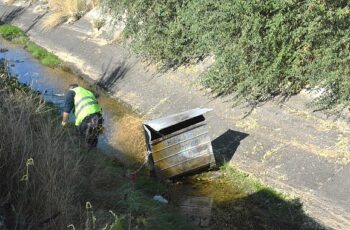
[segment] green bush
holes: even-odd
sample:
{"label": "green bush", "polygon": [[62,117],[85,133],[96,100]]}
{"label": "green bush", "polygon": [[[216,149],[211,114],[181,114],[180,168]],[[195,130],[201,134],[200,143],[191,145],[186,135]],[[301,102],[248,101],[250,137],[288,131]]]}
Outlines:
{"label": "green bush", "polygon": [[53,67],[57,66],[61,63],[59,59],[54,54],[48,53],[45,57],[41,59],[41,63],[46,66]]}
{"label": "green bush", "polygon": [[127,12],[126,25],[124,35],[133,39],[133,43],[136,51],[148,57],[161,62],[168,67],[174,67],[192,61],[196,61],[208,56],[214,56],[216,61],[202,80],[204,84],[218,93],[228,94],[235,93],[240,97],[252,100],[264,100],[277,94],[286,96],[297,93],[306,86],[326,88],[324,96],[318,101],[323,108],[328,108],[334,105],[348,103],[350,96],[349,55],[350,10],[348,1],[314,0],[307,1],[287,0],[256,0],[252,1],[210,0],[169,0],[165,1],[135,0],[122,1],[104,0],[103,5],[119,16]]}
{"label": "green bush", "polygon": [[19,28],[12,26],[8,24],[5,24],[0,26],[0,36],[4,37],[5,38],[10,40],[14,38],[15,37],[22,36],[25,34]]}

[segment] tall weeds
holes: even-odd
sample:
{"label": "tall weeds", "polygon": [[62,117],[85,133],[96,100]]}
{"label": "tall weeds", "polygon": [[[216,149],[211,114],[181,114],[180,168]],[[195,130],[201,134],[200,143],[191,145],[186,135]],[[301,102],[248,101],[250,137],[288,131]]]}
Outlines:
{"label": "tall weeds", "polygon": [[0,72],[0,98],[1,102],[0,111],[0,178],[0,206],[6,203],[13,205],[13,210],[6,215],[12,216],[10,225],[19,229],[37,229],[46,225],[55,229],[62,229],[79,215],[78,207],[79,203],[75,203],[77,186],[79,186],[82,157],[69,135],[69,131],[61,129],[57,120],[52,120],[56,113],[54,109],[49,107],[36,95],[25,89],[3,72],[4,63]]}

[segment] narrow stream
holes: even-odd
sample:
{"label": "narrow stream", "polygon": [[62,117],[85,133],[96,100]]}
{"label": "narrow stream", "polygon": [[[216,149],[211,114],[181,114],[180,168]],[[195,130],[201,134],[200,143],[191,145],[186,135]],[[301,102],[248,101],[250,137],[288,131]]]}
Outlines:
{"label": "narrow stream", "polygon": [[[5,47],[9,50],[6,52],[0,52],[0,59],[4,59],[8,61],[11,74],[17,77],[20,82],[25,84],[36,90],[40,91],[46,101],[53,103],[57,106],[62,109],[64,102],[65,92],[70,84],[76,83],[84,87],[90,88],[88,82],[68,72],[62,70],[58,68],[54,69],[43,66],[27,52],[21,48],[20,48],[2,39],[0,41],[0,47]],[[135,156],[121,151],[122,146],[118,146],[118,141],[115,140],[115,135],[118,129],[120,120],[126,116],[137,118],[137,115],[121,104],[114,100],[104,95],[99,95],[98,100],[103,109],[103,116],[105,120],[104,124],[106,132],[99,137],[98,149],[105,154],[112,155],[125,164],[129,165],[140,159],[135,159]],[[74,122],[74,116],[70,116],[70,122]]]}

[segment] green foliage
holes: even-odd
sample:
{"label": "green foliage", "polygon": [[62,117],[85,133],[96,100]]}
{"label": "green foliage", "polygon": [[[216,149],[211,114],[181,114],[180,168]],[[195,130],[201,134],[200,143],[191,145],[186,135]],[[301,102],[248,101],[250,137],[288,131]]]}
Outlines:
{"label": "green foliage", "polygon": [[5,25],[0,25],[0,36],[4,37],[4,38],[12,41],[20,45],[22,45],[37,59],[44,65],[51,67],[55,67],[61,64],[61,62],[58,58],[58,57],[41,47],[30,41],[23,31],[22,31],[17,27],[7,24],[3,24]]}
{"label": "green foliage", "polygon": [[285,195],[265,185],[260,181],[258,179],[251,176],[233,167],[228,164],[224,164],[221,168],[221,169],[225,174],[227,181],[234,184],[243,193],[255,193],[264,191],[263,192],[264,196],[269,198],[270,199],[278,199],[282,200],[286,199]]}
{"label": "green foliage", "polygon": [[141,190],[145,193],[149,195],[160,194],[166,193],[167,192],[167,188],[165,184],[158,181],[150,180],[145,176],[139,176],[138,179],[135,184],[136,188]]}
{"label": "green foliage", "polygon": [[121,15],[127,12],[126,25],[124,35],[133,39],[135,50],[157,61],[161,61],[166,67],[175,67],[181,64],[199,60],[207,56],[214,56],[216,61],[203,79],[204,84],[218,93],[226,94],[235,93],[240,97],[252,100],[264,100],[277,94],[286,96],[297,93],[306,86],[324,88],[326,93],[318,102],[322,107],[327,108],[337,104],[347,104],[350,98],[349,50],[350,40],[350,2],[343,0],[338,1],[324,0],[299,1],[295,0],[256,0],[252,1],[210,0],[164,0],[160,1],[140,0],[104,0],[103,5],[117,15]]}
{"label": "green foliage", "polygon": [[8,64],[6,60],[0,59],[0,83],[1,81],[0,87],[5,88],[11,93],[15,94],[17,92],[24,93],[22,94],[27,94],[40,95],[40,91],[36,91],[28,87],[24,84],[19,82],[17,78],[15,77],[10,76],[8,66]]}
{"label": "green foliage", "polygon": [[16,37],[25,35],[23,34],[25,33],[18,28],[14,26],[7,24],[3,24],[5,25],[0,25],[0,36],[1,36],[9,40],[11,40]]}
{"label": "green foliage", "polygon": [[53,54],[49,52],[43,48],[39,46],[28,40],[27,40],[24,45],[25,45],[27,50],[32,54],[32,56],[39,60],[42,64],[50,67],[54,67],[58,66],[61,62],[56,55]]}
{"label": "green foliage", "polygon": [[[188,219],[180,214],[176,212],[171,208],[152,200],[152,198],[144,196],[140,191],[147,194],[149,192],[150,192],[149,188],[141,188],[137,189],[136,187],[142,184],[149,185],[153,183],[144,181],[139,183],[135,186],[135,184],[131,183],[126,183],[117,190],[124,199],[117,202],[119,208],[123,208],[129,214],[126,219],[132,220],[131,226],[137,225],[138,226],[143,226],[147,229],[170,229],[192,229],[192,226],[188,223]],[[146,177],[142,177],[138,180],[146,180]],[[127,223],[123,224],[127,226]],[[153,192],[152,196],[155,194]]]}
{"label": "green foliage", "polygon": [[45,57],[41,59],[41,63],[44,65],[51,67],[53,67],[57,66],[61,63],[59,59],[54,55],[50,53],[48,53]]}

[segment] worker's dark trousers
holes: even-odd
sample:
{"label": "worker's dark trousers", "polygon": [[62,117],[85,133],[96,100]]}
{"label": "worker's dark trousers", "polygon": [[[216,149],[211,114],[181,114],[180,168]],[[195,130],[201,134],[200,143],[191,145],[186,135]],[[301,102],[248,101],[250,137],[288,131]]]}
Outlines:
{"label": "worker's dark trousers", "polygon": [[98,136],[103,124],[103,119],[101,114],[100,113],[96,113],[88,116],[83,120],[81,125],[79,127],[78,125],[78,130],[81,136],[85,141],[89,148],[92,148],[97,146],[98,140]]}

